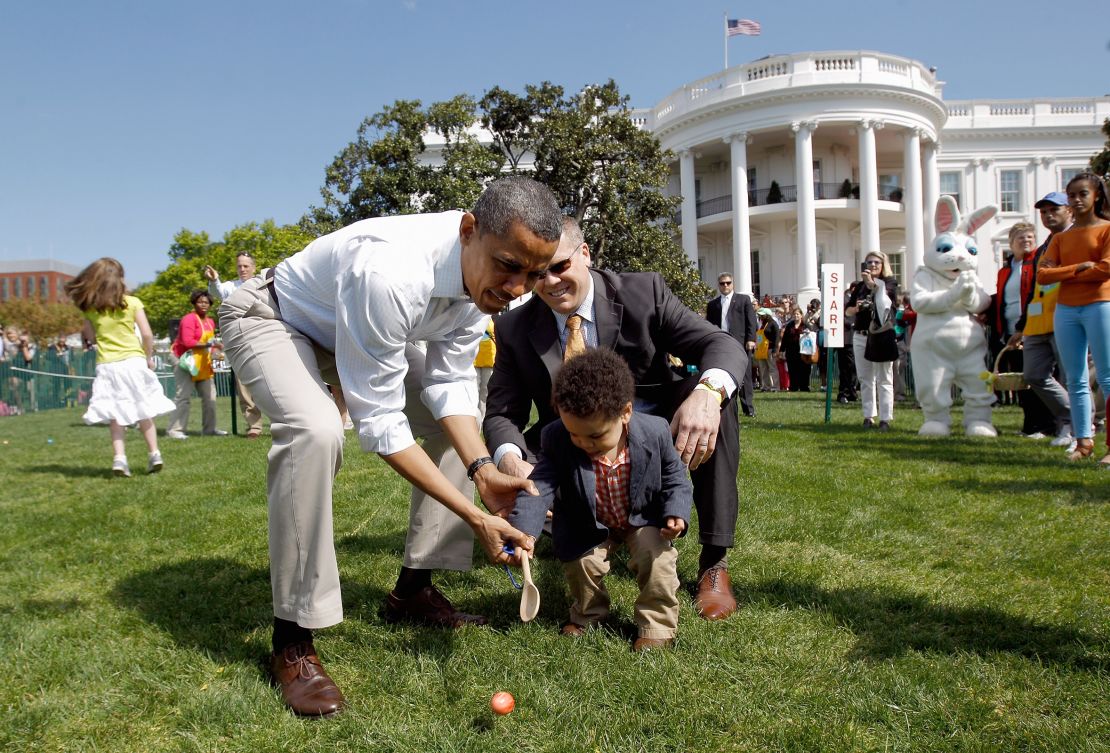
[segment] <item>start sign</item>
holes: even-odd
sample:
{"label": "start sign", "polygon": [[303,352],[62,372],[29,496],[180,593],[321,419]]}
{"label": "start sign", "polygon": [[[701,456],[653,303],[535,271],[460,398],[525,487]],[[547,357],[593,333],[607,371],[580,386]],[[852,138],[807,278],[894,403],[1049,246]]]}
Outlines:
{"label": "start sign", "polygon": [[839,348],[844,346],[844,333],[843,329],[844,317],[843,311],[845,299],[844,294],[845,286],[843,264],[830,264],[821,264],[822,284],[822,324],[825,334],[825,347]]}

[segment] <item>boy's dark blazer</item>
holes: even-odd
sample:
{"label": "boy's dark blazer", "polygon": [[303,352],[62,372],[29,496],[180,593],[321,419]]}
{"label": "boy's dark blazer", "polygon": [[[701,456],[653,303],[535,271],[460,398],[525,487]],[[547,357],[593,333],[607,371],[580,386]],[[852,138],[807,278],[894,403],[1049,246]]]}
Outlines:
{"label": "boy's dark blazer", "polygon": [[[544,525],[548,509],[554,508],[552,531],[555,555],[563,562],[574,560],[605,541],[610,532],[596,517],[596,488],[593,462],[586,453],[574,446],[562,421],[557,421],[542,429],[542,456],[531,477],[540,493],[538,497],[521,492],[507,521],[519,530],[538,537]],[[630,459],[629,500],[629,522],[634,528],[648,525],[664,528],[666,517],[675,516],[689,523],[692,498],[692,488],[684,466],[673,446],[668,422],[661,418],[633,412],[628,429],[628,444]]]}

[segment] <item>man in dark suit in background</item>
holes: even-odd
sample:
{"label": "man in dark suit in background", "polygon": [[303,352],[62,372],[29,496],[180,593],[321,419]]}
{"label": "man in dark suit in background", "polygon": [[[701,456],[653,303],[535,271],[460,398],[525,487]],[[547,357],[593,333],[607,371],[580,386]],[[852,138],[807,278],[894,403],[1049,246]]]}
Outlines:
{"label": "man in dark suit in background", "polygon": [[[658,273],[617,273],[591,270],[589,248],[576,221],[566,218],[562,240],[545,276],[536,284],[533,300],[499,317],[497,357],[489,386],[483,433],[499,469],[514,476],[528,477],[540,448],[540,430],[557,418],[551,403],[552,383],[565,357],[593,346],[615,350],[630,366],[636,385],[636,410],[660,415],[670,420],[676,449],[691,472],[701,545],[695,603],[700,616],[710,620],[727,618],[737,608],[727,570],[727,550],[733,545],[738,506],[737,477],[739,454],[739,430],[735,394],[749,368],[749,359],[734,339],[693,312],[671,293]],[[679,375],[668,363],[668,353],[701,368],[697,376]],[[533,405],[538,415],[537,423],[527,430]]]}
{"label": "man in dark suit in background", "polygon": [[[734,291],[733,276],[727,272],[718,276],[719,296],[708,303],[706,314],[707,320],[733,336],[745,350],[750,359],[756,347],[757,334],[759,326],[755,309],[749,296]],[[753,388],[751,369],[745,374],[741,388],[741,407],[745,416],[754,417]]]}

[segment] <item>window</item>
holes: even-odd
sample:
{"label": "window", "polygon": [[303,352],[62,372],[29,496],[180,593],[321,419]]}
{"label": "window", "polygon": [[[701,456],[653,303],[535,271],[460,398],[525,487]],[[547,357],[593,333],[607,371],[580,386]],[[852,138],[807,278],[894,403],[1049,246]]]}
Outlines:
{"label": "window", "polygon": [[1002,212],[1020,212],[1023,205],[1021,186],[1024,172],[1020,170],[1003,170],[999,172],[1000,180],[1000,207]]}
{"label": "window", "polygon": [[748,187],[749,192],[756,190],[757,170],[755,167],[749,167],[747,171],[747,175]]}
{"label": "window", "polygon": [[961,180],[961,173],[957,171],[945,171],[939,173],[939,191],[941,195],[948,195],[954,198],[958,208],[960,204]]}
{"label": "window", "polygon": [[6,301],[9,296],[9,279],[5,277],[6,278],[0,278],[0,300]]}
{"label": "window", "polygon": [[1060,168],[1060,189],[1061,191],[1065,190],[1067,183],[1078,174],[1086,171],[1086,168]]}
{"label": "window", "polygon": [[900,174],[880,174],[878,191],[880,200],[895,201],[901,201],[903,197],[903,193],[900,184]]}
{"label": "window", "polygon": [[17,299],[22,297],[22,289],[21,284],[23,279],[17,276],[12,278],[13,284],[13,298],[17,298]]}
{"label": "window", "polygon": [[812,171],[814,187],[814,195],[815,199],[822,199],[826,198],[823,191],[821,162],[818,158],[812,161]]}
{"label": "window", "polygon": [[759,253],[758,249],[753,249],[750,253],[750,268],[752,291],[754,297],[753,302],[757,309],[761,293],[760,288],[759,257]]}
{"label": "window", "polygon": [[29,299],[35,297],[35,280],[33,276],[27,276],[26,281],[26,295]]}
{"label": "window", "polygon": [[42,300],[46,301],[49,297],[49,290],[48,281],[46,276],[39,276],[39,293]]}

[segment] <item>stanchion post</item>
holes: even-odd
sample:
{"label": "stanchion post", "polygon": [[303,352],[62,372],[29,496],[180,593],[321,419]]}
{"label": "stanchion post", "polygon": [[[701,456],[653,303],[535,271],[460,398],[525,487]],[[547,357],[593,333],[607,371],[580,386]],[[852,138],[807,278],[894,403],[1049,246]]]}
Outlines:
{"label": "stanchion post", "polygon": [[237,412],[236,403],[238,388],[238,384],[237,379],[233,370],[229,368],[230,383],[231,427],[231,434],[237,437]]}

